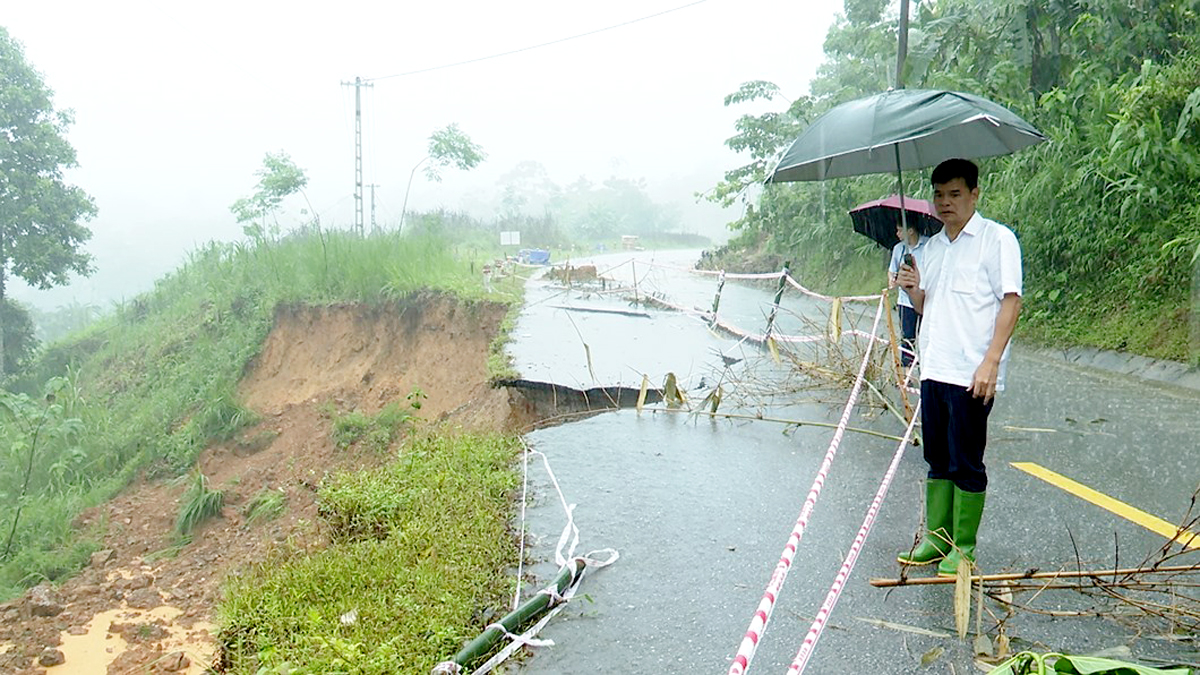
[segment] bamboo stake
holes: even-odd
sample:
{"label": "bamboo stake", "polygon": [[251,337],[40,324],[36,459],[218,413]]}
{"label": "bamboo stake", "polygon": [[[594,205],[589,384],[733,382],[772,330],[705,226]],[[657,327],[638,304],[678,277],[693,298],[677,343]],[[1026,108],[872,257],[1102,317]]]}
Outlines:
{"label": "bamboo stake", "polygon": [[[796,420],[734,413],[711,412],[703,410],[669,409],[655,408],[654,412],[678,412],[724,418],[774,422],[797,426],[813,426],[827,428],[838,428],[837,424],[824,422]],[[846,426],[845,431],[869,435],[895,441],[902,441],[901,437],[865,429]]]}
{"label": "bamboo stake", "polygon": [[[977,575],[970,577],[973,582],[1007,581],[1029,579],[1082,578],[1125,575],[1194,572],[1200,572],[1200,564],[1195,565],[1133,568],[1089,571],[1085,570],[1072,571],[1044,572],[1005,573],[986,575]],[[870,579],[870,585],[879,588],[888,588],[913,585],[953,584],[956,580],[952,577],[922,577],[903,579]]]}
{"label": "bamboo stake", "polygon": [[[901,363],[899,345],[897,338],[892,314],[891,307],[887,307],[887,320],[889,335],[889,344],[900,393],[905,412],[905,418],[911,418],[913,411],[907,395],[906,387],[907,383],[904,377],[904,368]],[[889,293],[885,288],[884,294]],[[907,419],[903,422],[907,426]],[[890,305],[890,295],[888,303]]]}

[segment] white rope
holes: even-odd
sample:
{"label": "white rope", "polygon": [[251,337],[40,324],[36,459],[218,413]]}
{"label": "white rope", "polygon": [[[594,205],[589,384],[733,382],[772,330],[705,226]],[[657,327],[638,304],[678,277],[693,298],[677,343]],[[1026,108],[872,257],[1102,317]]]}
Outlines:
{"label": "white rope", "polygon": [[[536,623],[519,636],[513,636],[505,630],[505,634],[513,640],[504,648],[474,671],[471,675],[484,675],[509,658],[515,651],[524,646],[553,646],[553,640],[531,640],[549,621],[566,607],[568,602],[575,596],[576,591],[588,569],[601,569],[619,560],[619,553],[613,549],[608,548],[591,552],[572,561],[571,566],[573,577],[569,585],[561,595],[561,602],[558,603]],[[605,553],[610,554],[608,560],[601,560],[593,557]],[[582,565],[576,574],[574,567],[576,560]],[[554,589],[554,583],[547,588]]]}
{"label": "white rope", "polygon": [[802,285],[788,274],[787,279],[788,283],[804,294],[814,298],[829,301],[840,300],[844,302],[874,302],[880,298],[881,294],[853,296],[830,296],[818,293],[807,288]]}
{"label": "white rope", "polygon": [[[574,552],[579,540],[579,531],[573,520],[573,512],[576,505],[568,503],[545,454],[533,449],[525,440],[520,439],[525,451],[524,456],[526,479],[529,454],[541,457],[543,464],[566,515],[567,519],[555,549],[555,560],[560,569],[566,565],[571,573],[566,587],[560,594],[555,583],[550,584],[537,593],[549,596],[551,609],[538,621],[520,635],[512,634],[499,622],[488,625],[485,630],[498,629],[509,639],[509,644],[473,672],[473,675],[484,675],[506,660],[521,647],[553,647],[554,641],[534,639],[540,630],[556,615],[561,611],[574,596],[588,569],[600,569],[616,562],[620,556],[615,549],[608,548],[592,551],[582,556],[575,556]],[[443,662],[434,669],[433,675],[459,675],[463,669],[453,662]],[[523,486],[522,524],[522,547],[525,522],[524,491]],[[520,590],[520,580],[518,580],[518,599]],[[607,553],[607,559],[598,558]]]}

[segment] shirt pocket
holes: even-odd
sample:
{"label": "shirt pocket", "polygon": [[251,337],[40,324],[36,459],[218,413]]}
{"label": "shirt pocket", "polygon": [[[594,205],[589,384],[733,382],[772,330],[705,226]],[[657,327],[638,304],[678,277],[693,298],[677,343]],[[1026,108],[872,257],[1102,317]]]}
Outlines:
{"label": "shirt pocket", "polygon": [[950,285],[953,292],[965,294],[973,294],[976,290],[980,270],[978,264],[962,261],[951,273]]}

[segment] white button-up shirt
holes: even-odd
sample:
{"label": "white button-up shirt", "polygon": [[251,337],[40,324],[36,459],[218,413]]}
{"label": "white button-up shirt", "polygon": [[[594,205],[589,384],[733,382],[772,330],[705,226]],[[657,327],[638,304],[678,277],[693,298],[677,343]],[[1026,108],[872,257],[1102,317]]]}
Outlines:
{"label": "white button-up shirt", "polygon": [[[975,212],[953,243],[943,230],[930,239],[923,252],[920,287],[926,293],[919,339],[921,379],[969,387],[991,343],[1002,298],[1009,293],[1022,294],[1022,270],[1020,246],[1014,233],[1007,227]],[[1006,345],[998,370],[997,390],[1003,390],[1009,351]]]}

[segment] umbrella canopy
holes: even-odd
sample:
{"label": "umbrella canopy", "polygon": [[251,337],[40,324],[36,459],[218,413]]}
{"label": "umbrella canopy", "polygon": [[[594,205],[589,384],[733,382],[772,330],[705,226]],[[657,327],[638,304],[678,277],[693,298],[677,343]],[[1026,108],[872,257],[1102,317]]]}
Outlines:
{"label": "umbrella canopy", "polygon": [[[898,194],[886,198],[865,203],[856,207],[849,212],[855,231],[870,238],[889,250],[900,241],[896,236],[896,229],[901,220],[901,200]],[[904,201],[905,216],[908,223],[914,225],[920,234],[931,237],[940,230],[943,224],[937,217],[933,204],[925,200],[906,197]]]}
{"label": "umbrella canopy", "polygon": [[1008,154],[1047,139],[1040,132],[1016,115],[995,103],[970,94],[948,91],[900,89],[848,102],[832,109],[813,122],[793,143],[767,182],[812,181],[878,173],[898,173],[903,170],[931,167],[951,158],[976,158]]}

